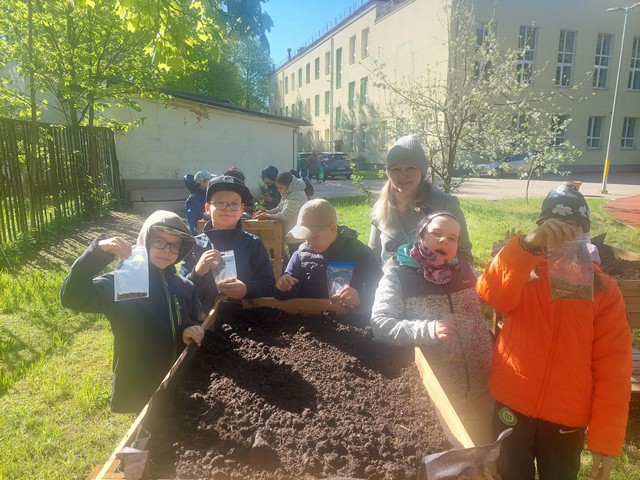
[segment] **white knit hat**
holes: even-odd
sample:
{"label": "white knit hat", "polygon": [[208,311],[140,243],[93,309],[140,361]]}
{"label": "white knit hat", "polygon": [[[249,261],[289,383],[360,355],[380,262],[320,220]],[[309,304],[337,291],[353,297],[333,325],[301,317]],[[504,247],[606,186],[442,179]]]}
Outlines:
{"label": "white knit hat", "polygon": [[387,153],[386,166],[388,172],[392,166],[401,164],[404,165],[414,165],[422,171],[423,175],[427,174],[428,165],[427,158],[422,145],[418,139],[413,134],[399,138]]}

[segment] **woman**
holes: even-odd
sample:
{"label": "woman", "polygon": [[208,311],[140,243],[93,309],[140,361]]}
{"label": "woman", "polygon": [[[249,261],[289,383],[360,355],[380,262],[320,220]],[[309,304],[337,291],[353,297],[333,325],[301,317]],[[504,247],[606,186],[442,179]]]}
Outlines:
{"label": "woman", "polygon": [[[252,298],[271,295],[275,286],[275,279],[269,255],[260,238],[243,230],[240,222],[246,202],[251,198],[249,190],[242,181],[230,176],[219,176],[213,178],[208,184],[205,209],[212,219],[204,226],[204,232],[196,237],[196,242],[191,253],[185,258],[180,272],[193,282],[205,312],[209,312],[219,293],[227,295],[233,299]],[[214,274],[219,268],[223,253],[230,250],[234,252],[237,275],[234,281],[216,285]]]}
{"label": "woman", "polygon": [[[450,212],[431,213],[418,224],[416,241],[399,247],[395,261],[391,262],[378,286],[372,311],[371,323],[375,339],[390,344],[421,347],[475,444],[480,445],[493,442],[492,425],[493,401],[489,393],[487,382],[491,366],[493,339],[482,312],[480,299],[474,290],[476,272],[463,260],[456,258],[461,229],[460,223]],[[454,438],[443,423],[443,428],[454,444]]]}
{"label": "woman", "polygon": [[464,216],[457,198],[438,189],[426,179],[427,167],[427,159],[421,143],[413,136],[406,136],[399,139],[388,152],[386,163],[388,179],[380,194],[379,199],[374,207],[369,244],[375,255],[383,263],[396,253],[399,246],[415,239],[415,230],[418,223],[424,216],[436,211],[449,211],[460,221],[461,231],[458,255],[471,263],[472,258],[471,245]]}

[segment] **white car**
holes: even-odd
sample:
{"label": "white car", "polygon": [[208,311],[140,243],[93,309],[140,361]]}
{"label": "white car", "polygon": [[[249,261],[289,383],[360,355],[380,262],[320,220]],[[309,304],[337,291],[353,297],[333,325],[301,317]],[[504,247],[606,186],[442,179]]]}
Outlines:
{"label": "white car", "polygon": [[485,164],[479,164],[477,165],[480,175],[489,175],[497,177],[501,177],[504,173],[511,174],[516,174],[529,171],[531,167],[531,160],[534,153],[528,152],[522,152],[524,153],[512,154],[508,154],[493,162]]}

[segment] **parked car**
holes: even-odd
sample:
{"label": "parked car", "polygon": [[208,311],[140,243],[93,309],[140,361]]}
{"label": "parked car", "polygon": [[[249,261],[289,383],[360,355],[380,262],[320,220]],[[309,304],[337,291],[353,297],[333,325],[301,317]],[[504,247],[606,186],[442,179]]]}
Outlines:
{"label": "parked car", "polygon": [[504,174],[517,174],[523,172],[528,172],[531,168],[531,161],[533,156],[533,152],[522,152],[524,153],[512,154],[508,154],[491,163],[479,164],[476,166],[480,175],[489,175],[497,177],[500,177]]}
{"label": "parked car", "polygon": [[325,178],[331,178],[337,176],[343,176],[347,179],[350,179],[352,173],[351,166],[352,160],[346,153],[340,152],[322,152],[324,159],[326,163],[325,168]]}

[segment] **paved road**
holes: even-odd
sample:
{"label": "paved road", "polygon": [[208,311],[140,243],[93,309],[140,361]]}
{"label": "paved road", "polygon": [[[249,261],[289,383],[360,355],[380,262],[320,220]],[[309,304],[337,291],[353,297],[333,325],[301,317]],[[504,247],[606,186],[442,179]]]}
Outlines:
{"label": "paved road", "polygon": [[[587,197],[612,199],[631,196],[640,194],[640,171],[610,174],[607,183],[607,194],[601,194],[602,174],[592,173],[574,174],[564,177],[557,175],[545,175],[544,179],[535,179],[531,181],[529,188],[529,198],[542,198],[563,181],[583,181],[579,191]],[[497,199],[525,197],[526,181],[514,178],[474,178],[465,182],[455,193],[459,198]],[[329,180],[321,184],[314,184],[316,197],[329,198],[356,196],[362,195],[360,188],[347,180]],[[365,180],[363,183],[371,187],[376,196],[384,184],[384,180]]]}

